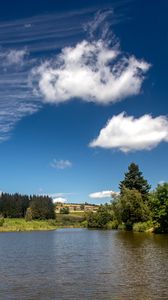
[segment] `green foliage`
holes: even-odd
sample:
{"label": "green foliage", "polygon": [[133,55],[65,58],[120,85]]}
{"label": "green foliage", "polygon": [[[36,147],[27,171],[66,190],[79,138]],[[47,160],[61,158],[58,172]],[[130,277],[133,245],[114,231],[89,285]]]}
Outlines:
{"label": "green foliage", "polygon": [[0,232],[19,231],[24,231],[43,230],[55,230],[57,227],[56,223],[53,223],[51,222],[55,220],[33,220],[29,222],[28,222],[23,218],[5,218],[4,221],[4,223],[2,227],[0,227]]}
{"label": "green foliage", "polygon": [[110,221],[106,224],[106,228],[109,229],[118,229],[118,227],[119,225],[117,220],[112,220],[114,221]]}
{"label": "green foliage", "polygon": [[21,195],[16,193],[12,195],[7,193],[2,193],[0,197],[0,213],[2,213],[4,217],[9,217],[13,218],[18,217],[24,217],[27,209],[29,206],[29,197],[25,195]]}
{"label": "green foliage", "polygon": [[123,223],[122,223],[118,225],[118,229],[121,230],[127,230],[126,225]]}
{"label": "green foliage", "polygon": [[126,188],[123,188],[122,193],[120,197],[117,202],[113,204],[113,208],[115,213],[115,215],[119,223],[124,223],[126,227],[127,230],[131,230],[134,223],[138,222],[142,222],[148,220],[149,218],[149,211],[148,207],[146,203],[144,203],[142,196],[140,192],[134,189],[131,190]]}
{"label": "green foliage", "polygon": [[80,207],[81,210],[84,210],[85,206],[84,204],[81,204]]}
{"label": "green foliage", "polygon": [[32,212],[31,208],[27,208],[25,216],[25,220],[28,221],[32,221],[33,218],[32,213]]}
{"label": "green foliage", "polygon": [[133,231],[138,232],[145,232],[151,229],[153,230],[153,222],[150,220],[146,222],[142,222],[136,223],[133,225]]}
{"label": "green foliage", "polygon": [[85,221],[81,222],[81,227],[85,228],[89,227],[88,226],[87,220],[83,220]]}
{"label": "green foliage", "polygon": [[69,207],[64,207],[60,209],[60,214],[69,214]]}
{"label": "green foliage", "polygon": [[47,196],[34,196],[30,198],[30,207],[32,214],[32,219],[42,219],[40,220],[47,219],[55,219],[55,207],[53,203],[51,198]]}
{"label": "green foliage", "polygon": [[0,215],[0,227],[2,227],[4,223],[4,219],[3,215]]}
{"label": "green foliage", "polygon": [[150,209],[151,207],[153,221],[154,221],[157,228],[157,231],[160,232],[168,233],[168,183],[164,183],[163,185],[158,185],[156,189],[152,194],[151,192],[150,201]]}
{"label": "green foliage", "polygon": [[55,218],[55,210],[54,205],[51,198],[50,198],[46,196],[33,196],[21,195],[16,193],[12,195],[7,193],[2,193],[0,197],[0,214],[1,214],[6,218],[25,218],[26,221],[29,221],[33,219],[51,219]]}
{"label": "green foliage", "polygon": [[150,189],[150,185],[148,183],[144,178],[141,171],[139,170],[139,166],[134,163],[131,163],[128,168],[128,172],[126,174],[125,172],[125,177],[123,181],[120,182],[119,187],[122,195],[124,188],[126,188],[130,190],[136,190],[140,192],[144,200],[146,198],[148,194]]}
{"label": "green foliage", "polygon": [[107,223],[113,220],[113,213],[111,209],[111,206],[107,205],[102,206],[96,211],[98,212],[92,213],[94,212],[89,212],[87,215],[88,228],[105,228],[107,227]]}
{"label": "green foliage", "polygon": [[80,215],[75,213],[71,213],[67,214],[57,214],[57,218],[56,219],[57,221],[57,225],[61,227],[70,227],[68,226],[77,227],[83,227],[82,222],[83,222],[87,219],[86,218],[84,214]]}

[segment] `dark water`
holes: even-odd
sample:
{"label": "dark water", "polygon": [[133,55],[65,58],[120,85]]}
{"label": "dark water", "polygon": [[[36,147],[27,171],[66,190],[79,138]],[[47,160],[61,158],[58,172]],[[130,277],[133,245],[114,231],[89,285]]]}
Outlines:
{"label": "dark water", "polygon": [[110,231],[97,231],[82,229],[64,229],[62,230],[47,232],[13,233],[0,233],[0,299],[27,299],[31,300],[66,299],[88,299],[97,300],[101,299],[128,300],[139,300],[168,299],[168,235],[156,235]]}

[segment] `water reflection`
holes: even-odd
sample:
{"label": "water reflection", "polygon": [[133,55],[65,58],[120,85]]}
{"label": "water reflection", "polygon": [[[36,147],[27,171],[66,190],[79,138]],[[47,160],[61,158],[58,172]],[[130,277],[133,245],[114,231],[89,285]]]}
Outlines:
{"label": "water reflection", "polygon": [[168,299],[168,236],[114,231],[104,231],[80,229],[65,229],[56,231],[48,232],[16,233],[5,233],[0,235],[0,299],[74,299],[109,299],[120,300],[124,299],[131,300],[153,300]]}

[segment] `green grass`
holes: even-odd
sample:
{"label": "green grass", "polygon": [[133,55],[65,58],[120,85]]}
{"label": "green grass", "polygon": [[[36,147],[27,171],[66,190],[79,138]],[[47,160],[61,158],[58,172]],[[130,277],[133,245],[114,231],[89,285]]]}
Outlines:
{"label": "green grass", "polygon": [[58,228],[67,227],[72,227],[77,228],[84,227],[86,226],[85,221],[85,217],[83,213],[78,213],[74,212],[76,213],[64,214],[57,214],[56,219],[57,220],[37,220],[27,221],[26,222],[24,218],[5,218],[2,225],[0,225],[0,232],[10,232],[21,231],[25,231],[54,230]]}
{"label": "green grass", "polygon": [[73,211],[75,212],[71,212],[70,211],[69,216],[80,216],[82,217],[86,214],[85,213],[84,211]]}
{"label": "green grass", "polygon": [[82,213],[83,214],[79,213],[74,212],[76,213],[62,214],[57,214],[56,217],[56,222],[58,227],[76,227],[74,228],[80,227],[78,228],[83,227],[83,223],[85,220],[85,215]]}
{"label": "green grass", "polygon": [[26,231],[45,230],[52,230],[57,229],[56,221],[54,220],[34,220],[26,222],[25,219],[21,218],[5,218],[2,226],[0,226],[0,232],[5,232],[22,231]]}

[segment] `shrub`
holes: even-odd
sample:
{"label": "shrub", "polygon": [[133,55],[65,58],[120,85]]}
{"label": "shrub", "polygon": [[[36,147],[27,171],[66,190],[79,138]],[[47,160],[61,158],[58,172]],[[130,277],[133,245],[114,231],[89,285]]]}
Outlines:
{"label": "shrub", "polygon": [[107,205],[101,206],[100,206],[96,213],[90,212],[87,215],[88,228],[106,228],[108,223],[113,220],[113,214],[111,210],[111,207]]}
{"label": "shrub", "polygon": [[0,226],[2,227],[4,223],[4,218],[1,214],[0,216]]}
{"label": "shrub", "polygon": [[123,222],[122,224],[119,224],[118,227],[119,230],[126,230],[126,226]]}
{"label": "shrub", "polygon": [[149,210],[148,206],[144,202],[142,196],[140,192],[136,190],[131,190],[124,188],[123,189],[122,194],[116,203],[114,205],[113,204],[116,217],[118,219],[119,223],[125,223],[125,226],[126,230],[131,230],[133,226],[134,223],[146,221],[149,219]]}
{"label": "shrub", "polygon": [[113,220],[115,221],[109,221],[106,226],[107,229],[118,229],[118,227],[119,225],[117,220]]}
{"label": "shrub", "polygon": [[85,219],[82,223],[81,221],[81,227],[87,228],[88,225],[86,220]]}
{"label": "shrub", "polygon": [[25,216],[25,221],[32,221],[32,212],[31,208],[27,208]]}
{"label": "shrub", "polygon": [[48,225],[51,226],[56,226],[57,224],[55,219],[49,219],[48,221]]}
{"label": "shrub", "polygon": [[69,214],[69,207],[64,207],[60,209],[60,214]]}
{"label": "shrub", "polygon": [[163,183],[165,184],[159,185],[157,186],[156,190],[152,193],[151,194],[150,199],[150,203],[152,214],[152,218],[155,223],[156,229],[157,232],[162,233],[168,233],[168,183]]}
{"label": "shrub", "polygon": [[135,223],[133,226],[133,231],[138,232],[144,232],[152,228],[153,228],[153,222],[151,221],[146,221],[148,222],[143,222]]}

